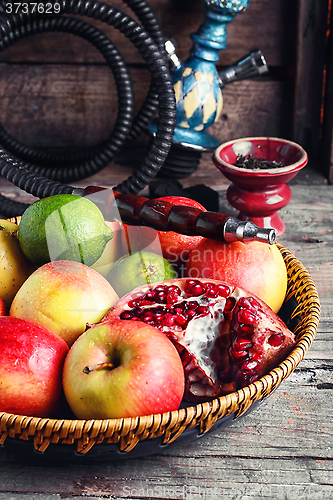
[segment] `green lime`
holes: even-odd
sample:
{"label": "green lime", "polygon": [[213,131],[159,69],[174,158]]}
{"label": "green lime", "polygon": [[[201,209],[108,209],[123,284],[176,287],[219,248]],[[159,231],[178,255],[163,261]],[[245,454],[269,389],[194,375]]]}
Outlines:
{"label": "green lime", "polygon": [[152,283],[177,277],[176,272],[172,265],[164,258],[160,255],[151,252],[139,251],[129,255],[123,256],[115,263],[107,277],[112,286],[120,298],[137,287],[148,283]]}
{"label": "green lime", "polygon": [[102,254],[106,244],[113,236],[112,230],[106,224],[102,213],[92,201],[86,198],[70,194],[60,194],[41,199],[30,205],[23,213],[19,226],[18,237],[21,248],[28,259],[39,266],[53,260],[71,260],[81,262],[89,266],[93,264]]}

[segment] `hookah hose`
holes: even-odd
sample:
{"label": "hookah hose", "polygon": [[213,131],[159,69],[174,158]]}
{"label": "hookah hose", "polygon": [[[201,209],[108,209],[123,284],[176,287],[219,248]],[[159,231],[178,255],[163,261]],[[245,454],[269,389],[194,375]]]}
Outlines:
{"label": "hookah hose", "polygon": [[[135,46],[143,57],[152,76],[152,97],[146,100],[142,114],[150,117],[155,108],[155,91],[157,95],[159,119],[154,137],[146,158],[139,168],[126,180],[111,190],[92,186],[83,189],[64,184],[58,179],[50,179],[33,170],[44,168],[20,160],[14,155],[0,148],[0,174],[20,188],[36,197],[41,198],[62,193],[97,196],[99,202],[110,204],[115,197],[119,211],[129,223],[148,225],[163,230],[174,230],[186,234],[200,234],[228,241],[247,241],[256,239],[270,244],[274,243],[276,235],[275,230],[270,228],[260,228],[249,221],[242,222],[232,217],[213,212],[197,212],[191,207],[178,207],[170,203],[157,206],[145,198],[136,196],[155,176],[163,165],[171,147],[176,123],[176,104],[173,86],[165,55],[151,37],[136,21],[119,10],[97,0],[60,0],[61,14],[66,14],[66,21],[60,21],[61,16],[46,19],[36,13],[15,15],[0,25],[0,51],[18,37],[51,29],[78,33],[96,46],[102,53],[114,73],[119,97],[124,86],[124,105],[127,115],[125,119],[118,116],[116,126],[112,136],[118,138],[118,145],[109,144],[103,145],[102,153],[97,149],[97,158],[107,163],[110,159],[108,146],[114,153],[126,139],[126,132],[131,128],[133,109],[128,74],[121,57],[117,50],[101,32],[67,16],[71,14],[91,17],[111,25],[125,35]],[[0,211],[9,216],[22,214],[29,204],[19,203],[0,196]],[[86,167],[91,165],[94,171],[98,171],[100,167],[95,157],[82,164]],[[141,1],[125,0],[129,4],[144,7],[145,2]],[[35,157],[36,153],[32,150],[25,150],[24,155]],[[71,170],[79,170],[76,164]],[[91,151],[88,147],[87,154],[90,157]],[[103,190],[106,195],[103,202]],[[123,85],[122,77],[127,82]],[[88,175],[86,168],[83,174]]]}
{"label": "hookah hose", "polygon": [[[0,124],[0,144],[10,153],[25,161],[32,163],[30,168],[41,175],[63,181],[71,180],[85,177],[102,167],[105,160],[111,161],[113,157],[128,135],[134,114],[134,105],[132,83],[124,60],[114,45],[102,32],[91,25],[78,19],[69,17],[51,17],[46,19],[38,20],[32,25],[20,25],[17,30],[11,33],[10,39],[11,43],[25,36],[51,31],[59,31],[77,34],[88,41],[98,49],[104,57],[114,76],[118,95],[118,115],[113,132],[105,144],[74,150],[55,152],[51,153],[40,149],[34,149],[20,144],[6,132]],[[87,159],[94,157],[94,162],[84,163]],[[44,168],[34,166],[32,165],[40,165]]]}
{"label": "hookah hose", "polygon": [[[148,5],[144,0],[124,0],[147,26],[152,37],[133,19],[118,9],[97,0],[64,0],[55,3],[61,6],[61,13],[67,17],[44,15],[33,13],[22,13],[7,15],[0,25],[0,51],[23,37],[47,31],[62,31],[79,35],[94,45],[103,55],[114,74],[119,99],[118,116],[113,132],[108,140],[101,144],[76,151],[68,151],[52,153],[28,148],[17,143],[0,126],[0,142],[4,149],[0,149],[0,173],[8,180],[29,193],[40,198],[53,194],[73,192],[73,187],[61,183],[80,179],[96,173],[106,166],[127,140],[133,140],[150,121],[158,108],[159,114],[158,130],[142,165],[126,180],[116,187],[117,191],[127,193],[136,194],[152,180],[163,164],[171,145],[175,123],[176,108],[173,86],[163,50],[164,37],[155,16]],[[110,25],[122,32],[136,47],[145,61],[152,76],[152,82],[147,98],[133,122],[134,101],[131,81],[125,63],[115,46],[101,31],[78,19],[67,16],[70,13],[94,18]],[[1,196],[0,201],[0,211],[6,215],[18,215],[24,211],[26,204],[18,204]]]}

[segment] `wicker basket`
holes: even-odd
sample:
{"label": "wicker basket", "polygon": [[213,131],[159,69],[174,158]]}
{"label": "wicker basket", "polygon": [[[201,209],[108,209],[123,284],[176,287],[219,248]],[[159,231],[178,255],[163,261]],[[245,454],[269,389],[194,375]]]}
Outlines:
{"label": "wicker basket", "polygon": [[208,402],[182,408],[176,411],[134,418],[95,420],[77,420],[40,418],[16,415],[2,412],[0,416],[0,444],[15,451],[21,450],[23,443],[29,444],[29,449],[54,458],[63,458],[70,448],[70,458],[81,456],[91,457],[128,458],[149,453],[156,453],[173,443],[182,443],[195,439],[211,430],[231,423],[237,417],[254,408],[277,388],[281,382],[291,374],[307,352],[316,334],[320,317],[320,306],[318,294],[310,275],[301,263],[284,246],[278,245],[287,267],[288,277],[288,288],[285,304],[282,309],[282,317],[296,335],[297,341],[296,347],[286,359],[268,374],[257,381],[238,391]]}

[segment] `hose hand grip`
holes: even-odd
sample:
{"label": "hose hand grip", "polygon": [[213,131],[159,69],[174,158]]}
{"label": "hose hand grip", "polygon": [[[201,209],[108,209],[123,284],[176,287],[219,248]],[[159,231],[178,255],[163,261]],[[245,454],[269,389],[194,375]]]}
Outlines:
{"label": "hose hand grip", "polygon": [[95,186],[89,186],[84,189],[79,188],[74,190],[73,194],[91,197],[92,201],[99,205],[106,218],[111,217],[118,212],[122,222],[133,225],[139,225],[148,226],[161,231],[173,231],[183,234],[194,236],[199,236],[229,242],[240,241],[245,243],[251,241],[259,241],[274,245],[276,238],[276,231],[272,228],[260,228],[250,221],[241,221],[228,215],[215,212],[203,211],[193,207],[176,205],[167,201],[155,199],[151,200],[141,196],[122,194],[114,190]]}

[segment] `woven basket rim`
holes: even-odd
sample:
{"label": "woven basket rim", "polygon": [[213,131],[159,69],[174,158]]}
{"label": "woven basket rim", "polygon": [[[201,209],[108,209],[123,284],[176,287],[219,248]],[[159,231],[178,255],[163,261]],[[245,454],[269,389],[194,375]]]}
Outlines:
{"label": "woven basket rim", "polygon": [[[307,270],[289,250],[279,243],[275,243],[279,249],[287,266],[288,280],[287,300],[292,297],[296,298],[298,304],[292,316],[301,315],[300,321],[294,330],[297,340],[295,348],[279,365],[257,381],[239,390],[203,403],[195,404],[169,412],[140,417],[131,417],[99,420],[61,419],[25,416],[0,411],[0,445],[9,437],[34,441],[34,448],[44,452],[50,443],[77,444],[77,453],[86,453],[95,443],[119,443],[120,451],[130,451],[141,440],[164,436],[163,444],[170,443],[178,438],[184,430],[197,426],[201,434],[207,432],[219,418],[232,414],[238,417],[245,413],[255,401],[259,401],[270,395],[294,370],[303,358],[314,340],[319,325],[320,315],[320,301],[315,285]],[[297,282],[303,279],[302,286]]]}

